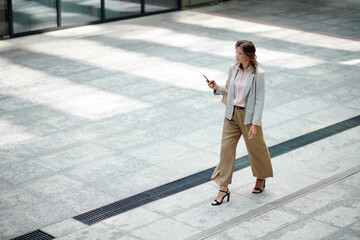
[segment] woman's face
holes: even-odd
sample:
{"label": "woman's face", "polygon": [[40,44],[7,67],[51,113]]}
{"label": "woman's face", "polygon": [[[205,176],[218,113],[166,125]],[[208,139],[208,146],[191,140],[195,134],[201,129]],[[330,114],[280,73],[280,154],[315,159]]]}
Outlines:
{"label": "woman's face", "polygon": [[249,57],[246,55],[241,47],[236,47],[235,55],[236,59],[239,64],[243,63],[243,64],[249,61]]}

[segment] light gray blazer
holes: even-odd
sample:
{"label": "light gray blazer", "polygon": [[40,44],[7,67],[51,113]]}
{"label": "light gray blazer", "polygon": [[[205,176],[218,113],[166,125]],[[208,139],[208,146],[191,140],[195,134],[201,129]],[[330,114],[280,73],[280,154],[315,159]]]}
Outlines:
{"label": "light gray blazer", "polygon": [[[261,121],[263,112],[265,96],[265,73],[262,69],[258,67],[255,75],[252,73],[253,67],[251,66],[246,85],[245,94],[245,117],[244,124],[249,124],[261,126]],[[229,80],[230,82],[228,92],[226,108],[225,113],[225,117],[230,120],[232,119],[234,108],[234,82],[237,71],[239,64],[229,67],[228,78],[225,86],[218,86],[218,89],[213,93],[216,95],[223,95],[226,89]],[[231,73],[231,80],[230,78]]]}

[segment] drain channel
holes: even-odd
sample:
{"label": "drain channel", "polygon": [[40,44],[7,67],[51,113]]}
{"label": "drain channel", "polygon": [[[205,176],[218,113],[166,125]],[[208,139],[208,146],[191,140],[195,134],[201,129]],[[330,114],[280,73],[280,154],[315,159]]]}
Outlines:
{"label": "drain channel", "polygon": [[20,236],[12,239],[10,240],[48,240],[56,238],[40,230],[36,230],[36,231],[31,232]]}

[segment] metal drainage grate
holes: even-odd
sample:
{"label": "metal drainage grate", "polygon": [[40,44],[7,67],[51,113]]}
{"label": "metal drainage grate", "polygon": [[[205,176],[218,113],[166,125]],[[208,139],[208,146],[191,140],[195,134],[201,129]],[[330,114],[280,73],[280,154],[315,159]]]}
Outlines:
{"label": "metal drainage grate", "polygon": [[56,238],[40,230],[36,230],[36,231],[31,232],[15,238],[11,239],[12,240],[48,240]]}
{"label": "metal drainage grate", "polygon": [[74,217],[77,220],[85,224],[90,225],[103,220],[138,207],[142,206],[146,204],[166,197],[191,188],[202,184],[211,180],[210,179],[212,172],[206,170],[192,175],[160,186],[146,191],[121,200],[104,206],[99,208]]}
{"label": "metal drainage grate", "polygon": [[[74,217],[77,220],[85,224],[90,225],[95,223],[117,215],[119,214],[144,205],[151,202],[164,198],[171,195],[191,188],[210,181],[211,180],[211,176],[215,168],[213,167],[192,175],[146,191],[129,197],[99,208]],[[269,148],[269,150],[271,157],[275,157],[312,143],[341,132],[360,125],[360,115],[355,117],[315,131],[298,137],[276,145]],[[245,156],[237,159],[236,158],[234,171],[238,171],[249,166],[250,166],[249,157]]]}

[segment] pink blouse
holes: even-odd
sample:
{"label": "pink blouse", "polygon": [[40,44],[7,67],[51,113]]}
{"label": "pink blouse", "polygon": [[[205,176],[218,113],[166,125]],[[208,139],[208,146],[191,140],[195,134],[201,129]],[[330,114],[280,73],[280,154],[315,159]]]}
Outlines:
{"label": "pink blouse", "polygon": [[250,72],[250,67],[244,70],[239,69],[238,73],[236,76],[234,86],[234,105],[237,106],[245,107],[245,92],[247,79]]}

